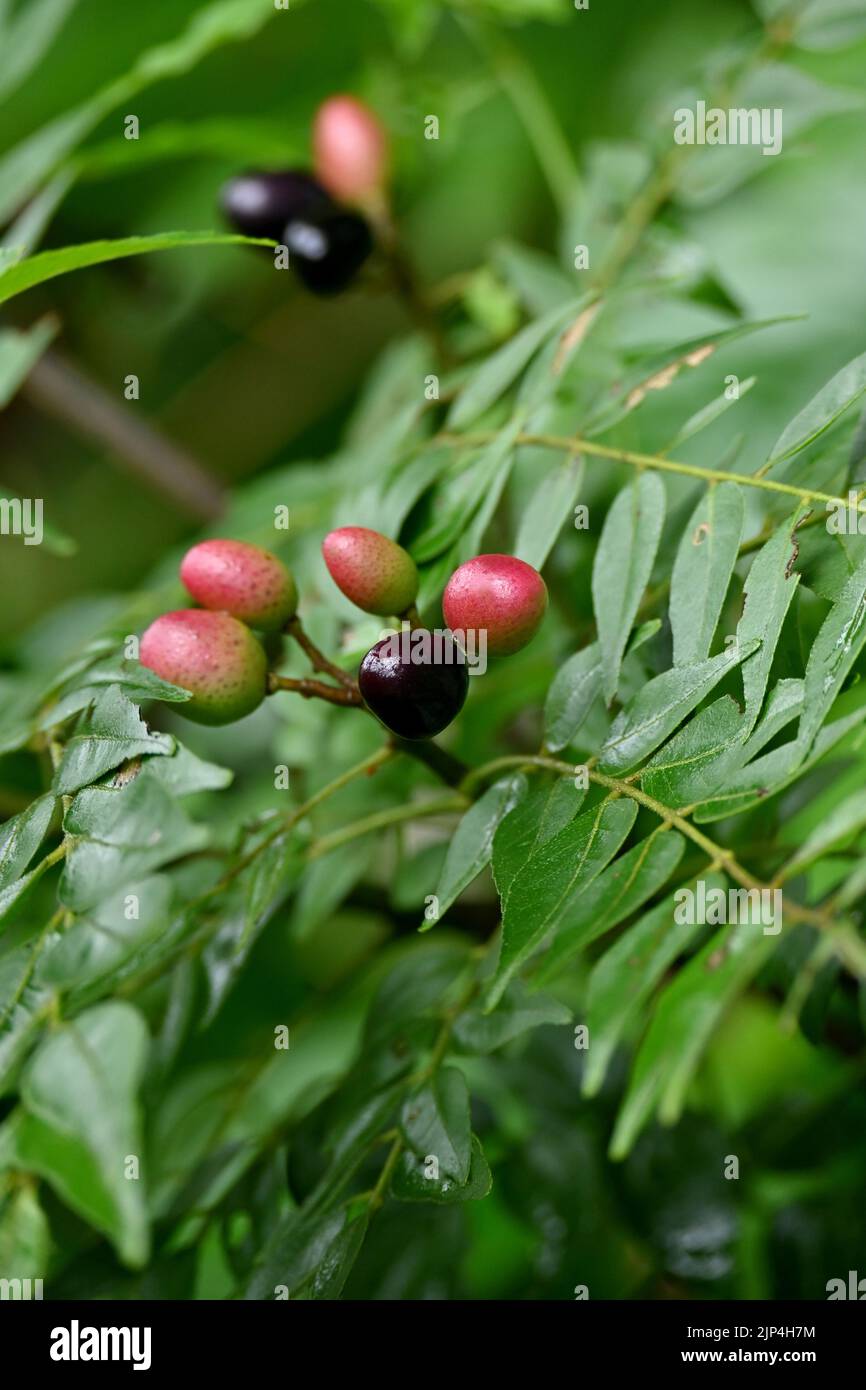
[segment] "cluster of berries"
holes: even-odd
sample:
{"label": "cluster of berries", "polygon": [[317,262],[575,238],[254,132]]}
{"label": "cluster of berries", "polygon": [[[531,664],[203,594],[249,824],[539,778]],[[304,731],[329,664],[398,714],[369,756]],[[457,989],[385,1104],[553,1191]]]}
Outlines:
{"label": "cluster of berries", "polygon": [[[460,566],[450,578],[442,598],[447,631],[434,643],[431,633],[415,624],[419,572],[407,550],[380,533],[363,527],[344,527],[330,533],[322,544],[325,563],[340,591],[366,613],[405,619],[413,641],[404,645],[391,634],[375,644],[361,662],[357,684],[318,653],[302,632],[296,615],[297,589],[291,573],[274,554],[244,542],[217,538],[195,545],[183,559],[179,575],[198,607],[167,613],[156,619],[140,639],[140,660],[162,678],[192,692],[182,712],[202,724],[226,724],[254,711],[271,689],[281,688],[280,678],[270,678],[264,647],[251,629],[264,633],[289,631],[320,664],[346,682],[338,703],[362,703],[392,732],[403,738],[429,738],[444,729],[460,711],[468,690],[468,669],[460,641],[468,633],[483,633],[488,655],[501,656],[517,652],[531,640],[543,619],[547,603],[546,585],[536,569],[510,555],[481,555]],[[337,688],[322,684],[304,693],[337,694]],[[282,686],[296,689],[299,684],[283,680]]]}
{"label": "cluster of berries", "polygon": [[314,170],[250,171],[231,179],[222,190],[221,200],[224,213],[235,228],[246,236],[268,238],[289,248],[289,264],[310,292],[324,296],[341,292],[351,282],[374,248],[370,223],[358,208],[375,215],[381,210],[388,167],[388,142],[384,131],[376,116],[352,96],[336,96],[323,103],[316,116],[313,129]]}

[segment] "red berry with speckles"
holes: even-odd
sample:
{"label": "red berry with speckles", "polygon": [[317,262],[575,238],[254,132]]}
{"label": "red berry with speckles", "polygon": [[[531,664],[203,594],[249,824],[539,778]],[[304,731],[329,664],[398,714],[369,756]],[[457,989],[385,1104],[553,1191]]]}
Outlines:
{"label": "red berry with speckles", "polygon": [[360,101],[350,95],[339,95],[326,100],[320,107],[314,120],[313,139],[315,175],[333,196],[348,202],[366,204],[377,201],[388,173],[389,156],[387,135],[376,115]]}
{"label": "red berry with speckles", "polygon": [[546,585],[536,569],[515,557],[501,554],[476,556],[462,565],[452,575],[443,594],[443,611],[447,625],[452,631],[471,630],[486,632],[487,652],[495,656],[513,654],[526,645],[536,633],[544,617],[548,599]]}
{"label": "red berry with speckles", "polygon": [[164,680],[190,691],[193,699],[177,708],[187,717],[202,724],[221,725],[240,719],[258,707],[266,694],[267,662],[262,645],[246,626],[228,613],[189,609],[171,612],[158,617],[141,637],[140,660]]}
{"label": "red berry with speckles", "polygon": [[191,596],[204,608],[226,612],[251,626],[267,631],[279,630],[295,615],[297,607],[297,589],[291,573],[277,557],[265,549],[240,541],[224,539],[213,539],[198,544],[187,552],[180,569],[181,579]]}
{"label": "red berry with speckles", "polygon": [[364,611],[382,616],[403,614],[416,600],[418,589],[418,574],[414,561],[405,549],[377,531],[362,527],[343,527],[328,534],[322,544],[325,563],[336,584],[349,599]]}

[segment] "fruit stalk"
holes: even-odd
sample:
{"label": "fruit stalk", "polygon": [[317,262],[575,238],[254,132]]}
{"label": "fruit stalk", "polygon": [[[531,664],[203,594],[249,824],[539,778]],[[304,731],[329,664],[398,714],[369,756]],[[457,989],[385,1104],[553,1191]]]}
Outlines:
{"label": "fruit stalk", "polygon": [[297,693],[306,698],[320,698],[336,705],[358,707],[362,705],[361,697],[354,685],[350,688],[345,686],[338,688],[321,681],[305,678],[298,679],[280,676],[273,672],[268,674],[267,694],[273,694],[279,691],[289,691]]}
{"label": "fruit stalk", "polygon": [[299,618],[295,616],[287,624],[284,631],[295,640],[307,656],[314,671],[330,675],[348,689],[357,690],[356,682],[350,674],[329,660],[321,650],[316,647],[305,631]]}

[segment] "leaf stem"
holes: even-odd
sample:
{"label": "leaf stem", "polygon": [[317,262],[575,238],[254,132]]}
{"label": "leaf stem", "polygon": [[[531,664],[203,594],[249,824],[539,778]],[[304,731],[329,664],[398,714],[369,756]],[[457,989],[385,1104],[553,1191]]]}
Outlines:
{"label": "leaf stem", "polygon": [[305,631],[300,618],[296,615],[286,625],[284,631],[296,641],[307,656],[314,671],[330,675],[348,689],[357,690],[356,683],[351,674],[334,663],[314,644]]}
{"label": "leaf stem", "polygon": [[333,832],[310,846],[307,857],[312,860],[318,858],[345,844],[368,833],[410,820],[465,810],[468,804],[466,796],[454,793],[428,801],[388,808],[352,823]]}
{"label": "leaf stem", "polygon": [[[697,478],[707,482],[728,482],[792,496],[804,502],[818,501],[848,507],[848,500],[828,493],[753,475],[739,474],[724,470],[703,468],[657,455],[627,450],[600,444],[577,435],[571,437],[547,434],[519,433],[514,440],[515,445],[531,445],[627,463],[639,469],[647,468]],[[473,446],[487,444],[497,437],[494,432],[479,432],[460,434],[445,432],[435,436],[434,443],[447,446]],[[858,511],[866,512],[866,501],[858,504]]]}

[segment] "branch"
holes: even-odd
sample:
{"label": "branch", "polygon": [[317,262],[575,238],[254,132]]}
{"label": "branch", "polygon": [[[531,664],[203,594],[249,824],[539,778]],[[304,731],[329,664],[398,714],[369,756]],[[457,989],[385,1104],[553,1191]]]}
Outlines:
{"label": "branch", "polygon": [[138,476],[197,520],[210,521],[220,516],[225,508],[222,486],[211,477],[198,461],[167,439],[150,424],[120,406],[113,396],[58,353],[49,350],[34,367],[21,392],[43,411],[61,420],[83,438],[107,447],[130,472]]}

